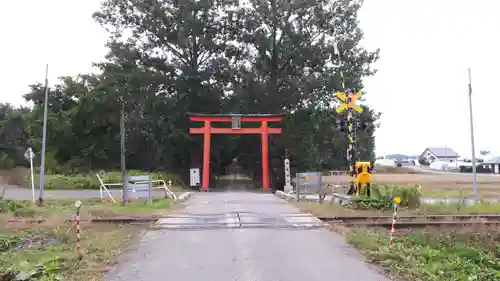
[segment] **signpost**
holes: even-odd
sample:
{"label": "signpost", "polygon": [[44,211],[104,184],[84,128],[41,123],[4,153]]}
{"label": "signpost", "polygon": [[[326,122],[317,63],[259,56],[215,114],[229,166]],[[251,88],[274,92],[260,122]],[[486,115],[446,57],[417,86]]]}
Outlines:
{"label": "signpost", "polygon": [[289,192],[293,190],[293,186],[291,184],[290,166],[290,162],[289,159],[285,159],[284,162],[285,180],[284,192]]}
{"label": "signpost", "polygon": [[200,184],[200,169],[198,168],[191,168],[190,171],[190,187],[197,186]]}
{"label": "signpost", "polygon": [[35,197],[34,178],[33,157],[34,158],[35,155],[31,148],[29,148],[25,151],[24,155],[25,159],[29,161],[30,163],[30,170],[31,182],[32,194],[33,198],[32,199],[34,203],[36,201]]}
{"label": "signpost", "polygon": [[297,202],[300,198],[300,194],[304,194],[304,196],[308,194],[319,193],[322,187],[322,172],[306,172],[304,173],[297,173],[296,180]]}
{"label": "signpost", "polygon": [[239,116],[232,116],[232,129],[237,130],[241,129],[241,117]]}

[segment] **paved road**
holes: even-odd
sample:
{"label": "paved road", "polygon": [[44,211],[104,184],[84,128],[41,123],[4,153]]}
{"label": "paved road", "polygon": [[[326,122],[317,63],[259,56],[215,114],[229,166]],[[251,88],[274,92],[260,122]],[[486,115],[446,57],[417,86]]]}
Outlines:
{"label": "paved road", "polygon": [[[44,199],[71,199],[94,198],[100,198],[100,194],[99,190],[49,190],[44,190]],[[1,188],[7,187],[4,197],[5,199],[18,200],[32,200],[32,190],[28,188],[24,188],[16,186],[0,186]],[[116,198],[121,198],[122,194],[120,190],[110,190],[111,194]],[[164,195],[164,191],[158,191],[154,191],[154,196],[160,196]],[[38,198],[39,196],[39,191],[37,188],[35,191],[35,197]],[[107,197],[107,194],[103,194]]]}
{"label": "paved road", "polygon": [[[385,277],[377,272],[375,268],[366,264],[358,253],[346,244],[341,236],[322,227],[301,227],[305,221],[311,226],[320,222],[312,216],[299,216],[297,208],[270,194],[226,192],[228,193],[196,193],[188,202],[184,211],[158,223],[158,229],[149,231],[142,239],[138,247],[124,256],[121,263],[108,273],[105,280],[110,281],[193,281],[197,280],[210,281],[317,281],[322,280],[357,281],[389,281]],[[180,223],[189,223],[191,226],[181,226]]]}

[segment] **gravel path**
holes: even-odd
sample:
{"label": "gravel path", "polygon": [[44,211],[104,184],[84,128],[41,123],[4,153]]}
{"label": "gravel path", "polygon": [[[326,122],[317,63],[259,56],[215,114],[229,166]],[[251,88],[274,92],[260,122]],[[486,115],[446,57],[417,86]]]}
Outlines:
{"label": "gravel path", "polygon": [[[307,218],[303,216],[299,217],[297,208],[270,194],[226,192],[228,193],[197,193],[187,202],[187,206],[183,213],[174,214],[157,225],[160,229],[151,230],[144,236],[136,249],[123,256],[121,262],[109,272],[105,280],[110,281],[198,281],[311,281],[328,280],[351,281],[389,281],[363,261],[362,257],[353,249],[345,243],[343,237],[324,228],[317,228],[292,227],[299,225],[297,221]],[[204,229],[184,229],[178,224],[187,222],[204,227]],[[260,227],[245,226],[242,221],[260,223]],[[288,228],[271,227],[272,224],[288,225]],[[309,223],[318,222],[316,218],[309,216]]]}

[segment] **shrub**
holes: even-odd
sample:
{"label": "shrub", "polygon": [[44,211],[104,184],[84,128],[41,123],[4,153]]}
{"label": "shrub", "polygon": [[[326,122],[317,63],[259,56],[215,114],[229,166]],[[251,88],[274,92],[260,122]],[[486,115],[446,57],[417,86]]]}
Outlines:
{"label": "shrub", "polygon": [[371,197],[366,197],[366,188],[363,188],[360,193],[360,197],[352,199],[351,207],[359,209],[370,209],[385,210],[393,208],[393,198],[400,197],[401,201],[400,207],[409,208],[418,208],[420,204],[420,198],[421,194],[418,186],[404,186],[384,184],[385,185],[373,185],[371,188]]}
{"label": "shrub", "polygon": [[11,169],[15,167],[15,161],[9,157],[9,155],[4,153],[0,153],[0,169]]}
{"label": "shrub", "polygon": [[0,200],[0,213],[15,212],[26,209],[29,209],[31,206],[31,202],[26,201],[10,200]]}
{"label": "shrub", "polygon": [[99,189],[99,183],[96,177],[92,177],[91,175],[66,175],[50,174],[46,174],[45,179],[44,188],[49,189],[73,189],[71,188],[80,189],[90,189],[94,188]]}
{"label": "shrub", "polygon": [[[99,189],[100,184],[94,172],[91,174],[63,175],[59,174],[46,174],[44,187],[47,189]],[[184,188],[185,185],[178,175],[165,172],[148,172],[136,170],[130,170],[129,175],[151,175],[153,180],[164,180],[168,185],[168,180],[172,180],[172,185],[175,186]],[[104,183],[122,183],[121,172],[109,172],[101,176]],[[39,182],[39,176],[36,176],[35,182]],[[115,188],[120,188],[120,186],[116,186]]]}

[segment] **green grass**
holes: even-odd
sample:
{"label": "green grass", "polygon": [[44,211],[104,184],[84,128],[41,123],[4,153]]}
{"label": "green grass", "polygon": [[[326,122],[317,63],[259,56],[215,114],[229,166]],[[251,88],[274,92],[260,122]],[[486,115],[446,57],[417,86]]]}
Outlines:
{"label": "green grass", "polygon": [[481,281],[500,280],[500,258],[497,254],[498,250],[497,244],[500,240],[500,235],[496,229],[462,229],[460,232],[440,229],[425,231],[417,233],[406,232],[396,237],[394,246],[392,250],[388,249],[389,236],[387,230],[370,230],[361,228],[351,230],[348,234],[348,240],[365,254],[371,262],[381,265],[399,280],[426,281],[469,281],[474,280]]}
{"label": "green grass", "polygon": [[[147,204],[147,199],[130,200],[129,206],[125,207],[121,202],[116,203],[104,202],[99,199],[82,199],[81,213],[82,217],[111,216],[134,215],[160,215],[164,212],[168,211],[177,206],[177,204],[171,200],[166,198],[153,198],[153,204]],[[55,215],[60,216],[70,216],[76,213],[76,209],[74,205],[75,200],[46,200],[42,206],[35,205],[31,201],[11,200],[0,200],[0,213],[9,214],[15,217],[28,218],[47,218]]]}
{"label": "green grass", "polygon": [[470,205],[456,204],[423,204],[418,211],[425,214],[444,214],[448,213],[452,214],[457,213],[467,214],[494,213],[500,213],[500,204],[495,204],[481,203],[479,204]]}
{"label": "green grass", "polygon": [[[500,213],[500,204],[494,204],[482,203],[480,204],[471,205],[455,204],[423,204],[414,209],[404,208],[398,208],[398,215],[414,215],[453,214],[491,214]],[[357,209],[339,205],[337,204],[323,204],[299,202],[297,205],[302,211],[308,212],[320,217],[357,215],[361,216],[384,215],[391,215],[393,210]]]}
{"label": "green grass", "polygon": [[120,226],[108,225],[97,227],[83,227],[81,245],[83,258],[79,259],[80,255],[75,251],[75,234],[73,229],[66,226],[51,228],[41,228],[25,230],[7,231],[3,230],[0,234],[0,280],[15,280],[6,278],[10,275],[24,276],[25,280],[43,280],[47,281],[64,280],[72,281],[93,280],[101,280],[107,266],[113,264],[125,243],[140,233],[142,229],[137,226]]}
{"label": "green grass", "polygon": [[[91,224],[82,221],[82,239],[83,259],[79,260],[75,248],[75,242],[76,236],[74,226],[63,221],[74,216],[76,212],[74,205],[75,200],[46,200],[42,206],[36,205],[29,201],[22,201],[0,200],[0,281],[9,280],[9,274],[28,276],[37,276],[30,279],[21,280],[39,280],[52,281],[56,280],[83,281],[94,281],[101,280],[107,266],[114,263],[125,243],[143,231],[148,226],[142,226],[102,224]],[[166,198],[153,198],[153,204],[147,204],[145,199],[132,200],[127,207],[120,204],[105,203],[98,199],[83,199],[81,209],[82,219],[101,217],[126,216],[157,216],[164,215],[178,205]],[[44,218],[43,222],[39,224],[28,223],[29,218]],[[13,224],[6,223],[14,217],[25,219]]]}
{"label": "green grass", "polygon": [[169,199],[163,198],[153,198],[153,204],[147,204],[147,200],[142,199],[136,200],[132,200],[126,208],[122,203],[114,204],[106,204],[88,205],[88,213],[92,216],[103,216],[126,215],[160,215],[164,212],[172,209],[177,206],[174,202]]}
{"label": "green grass", "polygon": [[422,196],[429,197],[460,197],[469,196],[473,193],[457,190],[453,190],[433,189],[424,189],[421,191],[422,195]]}

